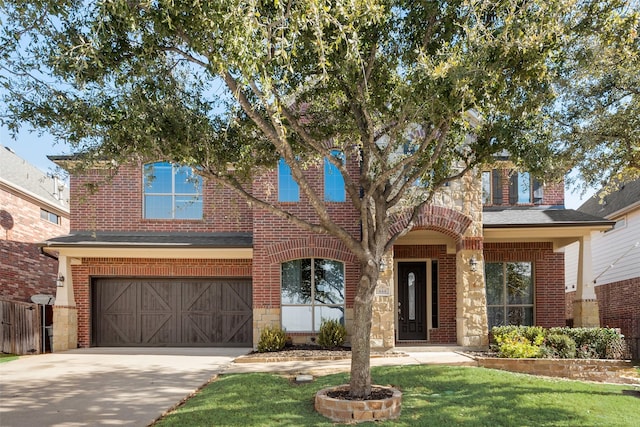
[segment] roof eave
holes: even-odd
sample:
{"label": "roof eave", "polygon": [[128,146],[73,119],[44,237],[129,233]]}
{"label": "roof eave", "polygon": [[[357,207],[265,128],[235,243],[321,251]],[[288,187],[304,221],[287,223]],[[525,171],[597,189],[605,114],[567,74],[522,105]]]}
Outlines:
{"label": "roof eave", "polygon": [[253,247],[230,246],[220,247],[196,245],[182,245],[170,244],[164,245],[140,244],[136,245],[112,244],[64,243],[55,243],[46,242],[39,244],[46,253],[56,253],[60,256],[66,256],[72,258],[140,258],[173,259],[253,259]]}

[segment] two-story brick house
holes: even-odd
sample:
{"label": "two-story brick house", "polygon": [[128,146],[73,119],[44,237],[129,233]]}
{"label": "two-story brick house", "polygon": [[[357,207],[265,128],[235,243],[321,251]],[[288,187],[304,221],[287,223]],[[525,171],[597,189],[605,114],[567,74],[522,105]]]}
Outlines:
{"label": "two-story brick house", "polygon": [[40,251],[39,243],[46,239],[69,233],[69,193],[63,182],[57,178],[46,174],[14,153],[10,148],[0,145],[0,298],[13,301],[31,302],[31,297],[38,294],[55,295],[58,264],[55,255],[48,256]]}
{"label": "two-story brick house", "polygon": [[[102,168],[71,176],[71,234],[46,241],[45,250],[59,252],[61,259],[60,273],[68,279],[58,291],[55,310],[54,349],[95,346],[254,346],[264,325],[281,325],[296,343],[313,340],[323,318],[341,319],[349,331],[353,323],[353,303],[360,270],[354,255],[337,238],[306,232],[269,212],[248,205],[231,192],[199,178],[191,170],[162,162],[136,163],[121,166],[116,175]],[[386,258],[376,290],[372,330],[372,346],[386,348],[402,345],[455,344],[466,346],[486,345],[489,326],[512,323],[564,326],[564,258],[560,248],[596,230],[609,229],[611,222],[563,208],[563,183],[540,185],[525,173],[514,172],[505,161],[495,168],[468,174],[444,188],[424,211],[411,232],[400,238]],[[353,236],[361,235],[358,215],[346,200],[342,179],[331,164],[326,162],[306,171],[315,190],[324,196],[331,216]],[[252,193],[309,219],[315,215],[283,162],[275,169],[254,179]],[[345,159],[351,174],[358,174],[356,159]],[[52,157],[61,166],[74,158]]]}

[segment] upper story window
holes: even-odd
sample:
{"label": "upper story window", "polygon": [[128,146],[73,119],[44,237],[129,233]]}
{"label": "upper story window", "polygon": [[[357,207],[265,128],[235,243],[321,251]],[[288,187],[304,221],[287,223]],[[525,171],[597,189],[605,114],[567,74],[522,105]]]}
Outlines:
{"label": "upper story window", "polygon": [[490,171],[482,171],[482,200],[483,204],[502,205],[503,201],[502,192],[502,171],[498,169],[494,169]]}
{"label": "upper story window", "polygon": [[299,193],[299,187],[292,175],[291,168],[282,157],[278,163],[278,201],[283,202],[298,202],[300,198]]}
{"label": "upper story window", "polygon": [[158,162],[145,165],[143,182],[144,194],[144,219],[202,219],[203,213],[202,190],[202,178],[194,172],[192,168],[172,164],[168,162]]}
{"label": "upper story window", "polygon": [[297,332],[318,332],[323,319],[330,320],[338,320],[344,325],[345,293],[344,264],[338,261],[328,259],[308,258],[306,259],[299,259],[282,263],[281,278],[281,305],[282,327],[288,331]]}
{"label": "upper story window", "polygon": [[541,182],[530,176],[529,172],[518,172],[512,174],[510,180],[510,193],[509,191],[510,204],[541,204],[543,200],[543,187]]}
{"label": "upper story window", "polygon": [[[338,168],[327,159],[324,159],[324,200],[331,202],[343,202],[346,200],[344,179]],[[344,165],[344,154],[337,150],[335,150],[330,153],[334,158],[338,158]]]}
{"label": "upper story window", "polygon": [[60,216],[44,209],[40,209],[40,215],[41,219],[46,220],[52,223],[60,225]]}
{"label": "upper story window", "polygon": [[491,204],[492,200],[491,174],[491,171],[482,171],[482,204]]}

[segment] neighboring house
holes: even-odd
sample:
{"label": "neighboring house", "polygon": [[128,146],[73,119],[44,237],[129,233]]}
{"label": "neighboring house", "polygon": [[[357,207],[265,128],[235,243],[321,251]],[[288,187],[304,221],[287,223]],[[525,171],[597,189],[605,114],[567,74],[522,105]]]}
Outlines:
{"label": "neighboring house", "polygon": [[[47,240],[43,249],[60,253],[60,273],[67,279],[57,293],[54,329],[54,349],[95,346],[255,346],[265,325],[281,325],[295,343],[315,340],[322,318],[340,319],[351,331],[355,291],[359,277],[359,264],[342,242],[330,236],[311,234],[266,211],[248,205],[230,191],[203,180],[187,168],[153,161],[121,165],[116,175],[99,168],[70,176],[72,201],[70,234]],[[564,208],[563,183],[543,185],[501,161],[495,168],[470,173],[443,189],[430,205],[425,207],[413,230],[399,240],[388,255],[376,289],[372,329],[372,347],[389,348],[400,345],[456,344],[469,347],[486,346],[490,326],[510,323],[564,326],[564,246],[612,226],[612,221]],[[253,194],[285,207],[291,212],[313,219],[313,213],[283,161],[274,170],[253,180]],[[359,216],[345,199],[342,177],[327,163],[307,171],[317,191],[324,196],[331,214],[354,236],[360,236]],[[358,175],[357,159],[345,159],[350,174]],[[65,168],[74,157],[55,156],[50,158]],[[591,301],[585,301],[585,315]]]}
{"label": "neighboring house", "polygon": [[[632,347],[635,357],[639,357],[640,325],[640,179],[625,184],[617,191],[602,197],[598,194],[585,202],[578,210],[583,213],[600,216],[615,222],[615,226],[606,232],[594,233],[591,240],[592,256],[592,275],[590,279],[594,284],[599,310],[600,323],[604,326],[620,328]],[[571,322],[575,315],[572,303],[576,293],[578,255],[577,246],[571,245],[565,251],[566,263],[567,319]]]}
{"label": "neighboring house", "polygon": [[47,239],[69,232],[69,191],[59,179],[47,175],[15,154],[10,148],[0,145],[0,299],[31,302],[31,296],[38,294],[55,295],[58,264],[55,254],[46,254],[41,251],[39,243]]}

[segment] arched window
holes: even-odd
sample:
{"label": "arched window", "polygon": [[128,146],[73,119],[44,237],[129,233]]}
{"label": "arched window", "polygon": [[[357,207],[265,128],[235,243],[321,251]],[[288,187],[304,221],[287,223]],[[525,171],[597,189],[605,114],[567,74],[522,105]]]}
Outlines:
{"label": "arched window", "polygon": [[282,263],[281,301],[282,327],[291,332],[317,332],[323,319],[337,319],[344,325],[345,295],[344,264],[338,261],[326,259],[309,258],[295,260]]}
{"label": "arched window", "polygon": [[144,165],[143,183],[144,199],[144,219],[202,219],[203,208],[202,197],[202,178],[194,172],[192,168],[172,164],[168,162],[158,162]]}

